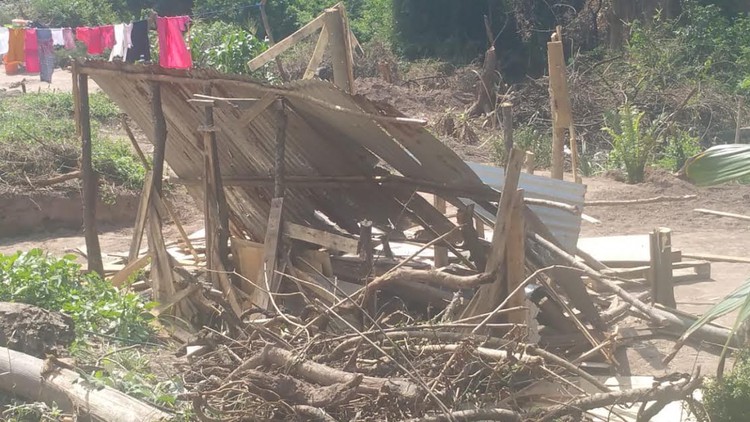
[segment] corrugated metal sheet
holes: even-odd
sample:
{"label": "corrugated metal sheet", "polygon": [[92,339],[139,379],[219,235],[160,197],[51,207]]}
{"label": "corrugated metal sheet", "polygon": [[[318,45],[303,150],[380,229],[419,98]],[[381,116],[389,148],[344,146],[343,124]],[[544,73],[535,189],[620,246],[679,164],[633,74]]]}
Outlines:
{"label": "corrugated metal sheet", "polygon": [[[232,98],[261,98],[268,93],[284,97],[290,108],[286,138],[286,172],[291,176],[371,176],[386,173],[391,169],[404,176],[446,185],[481,186],[481,180],[459,157],[421,126],[377,119],[371,116],[402,116],[395,111],[345,93],[328,83],[320,81],[303,81],[280,87],[264,85],[247,78],[203,70],[181,71],[151,66],[85,61],[76,64],[78,70],[89,75],[109,97],[131,117],[153,142],[154,126],[152,122],[149,84],[155,81],[160,84],[163,108],[167,124],[166,162],[181,179],[195,180],[203,175],[203,155],[199,143],[203,109],[187,101],[195,94],[205,94],[208,87],[212,96]],[[383,229],[408,219],[398,198],[403,199],[404,191],[391,187],[361,184],[348,189],[288,187],[285,203],[285,218],[292,222],[325,229],[330,225],[314,215],[316,210],[326,215],[331,222],[350,232],[357,232],[357,222],[368,219]],[[241,178],[273,175],[275,155],[276,117],[274,109],[267,109],[251,122],[243,120],[243,110],[216,106],[214,112],[220,167],[223,177]],[[227,201],[234,219],[239,221],[250,237],[257,241],[264,238],[272,192],[268,186],[245,187],[227,186]],[[201,185],[189,186],[190,194],[202,200]]]}
{"label": "corrugated metal sheet", "polygon": [[[518,187],[524,189],[525,197],[549,200],[574,205],[583,210],[586,189],[585,185],[525,173],[521,173]],[[569,252],[574,252],[580,232],[581,218],[567,211],[557,208],[537,206],[529,206],[548,227],[563,247]],[[468,162],[468,166],[474,171],[485,184],[497,190],[502,190],[505,175],[503,168]],[[483,209],[484,217],[494,220],[495,216]]]}

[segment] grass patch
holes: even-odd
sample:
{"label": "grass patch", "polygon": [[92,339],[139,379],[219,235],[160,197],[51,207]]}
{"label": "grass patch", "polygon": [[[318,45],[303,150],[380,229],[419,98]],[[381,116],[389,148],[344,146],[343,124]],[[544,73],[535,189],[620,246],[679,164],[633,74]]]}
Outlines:
{"label": "grass patch", "polygon": [[[28,180],[41,179],[77,169],[80,155],[80,142],[77,136],[73,116],[74,107],[72,94],[44,92],[4,98],[0,102],[0,178],[4,184],[28,186]],[[101,126],[115,124],[121,111],[102,93],[90,94],[90,103],[94,166],[108,184],[134,190],[140,189],[145,173],[126,140],[109,138],[100,131]]]}
{"label": "grass patch", "polygon": [[145,302],[137,293],[128,293],[120,291],[94,273],[83,274],[80,267],[71,255],[58,259],[48,255],[40,249],[34,249],[27,252],[8,255],[0,255],[0,301],[25,303],[53,311],[64,312],[74,320],[78,341],[85,339],[90,333],[101,334],[138,342],[147,341],[151,336],[152,332],[149,326],[146,312],[152,304]]}

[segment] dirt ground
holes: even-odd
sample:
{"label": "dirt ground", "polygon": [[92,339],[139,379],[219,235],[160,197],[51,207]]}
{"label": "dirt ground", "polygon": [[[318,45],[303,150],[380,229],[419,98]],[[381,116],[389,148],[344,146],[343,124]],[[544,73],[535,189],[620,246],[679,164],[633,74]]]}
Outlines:
{"label": "dirt ground", "polygon": [[[624,206],[591,207],[584,212],[602,222],[598,224],[583,222],[581,236],[598,236],[636,234],[645,234],[657,227],[667,227],[673,229],[673,248],[688,253],[706,253],[750,257],[750,223],[742,221],[694,213],[694,208],[705,208],[728,212],[747,213],[750,200],[750,186],[736,184],[713,188],[697,188],[662,171],[649,172],[646,183],[631,186],[606,176],[584,178],[588,189],[587,200],[621,199],[635,199],[666,195],[697,195],[697,199],[686,201]],[[660,363],[674,343],[663,340],[650,340],[639,342],[618,357],[625,370],[635,375],[660,375],[673,372],[690,372],[695,364],[702,364],[704,373],[712,373],[716,366],[716,356],[687,346],[668,367]],[[750,276],[750,264],[712,263],[712,280],[677,285],[676,292],[678,309],[698,315],[733,290]],[[46,249],[56,255],[67,253],[85,244],[82,231],[62,230],[54,232],[15,238],[0,239],[0,253],[8,253],[38,247]],[[71,72],[57,69],[52,84],[41,83],[35,75],[7,76],[0,71],[0,89],[9,89],[10,85],[26,78],[28,90],[51,90],[70,91]],[[102,249],[107,252],[127,252],[132,232],[131,227],[100,227]],[[189,232],[202,227],[201,214],[184,194],[177,194],[175,201],[179,208],[179,213]],[[395,93],[403,98],[409,98],[405,112],[416,117],[436,118],[436,113],[409,113],[427,98],[434,98],[434,92],[412,98],[406,93]],[[366,95],[377,100],[394,101],[378,93],[381,87],[375,82],[368,82]],[[464,98],[452,97],[440,103],[441,108],[446,101],[458,109],[466,104]],[[486,154],[468,154],[460,151],[467,159],[487,161]],[[172,224],[166,224],[167,238],[176,238],[176,230]],[[731,326],[732,315],[719,319],[722,324]],[[99,89],[92,83],[92,90]]]}
{"label": "dirt ground", "polygon": [[[0,91],[5,90],[21,90],[20,83],[24,80],[27,92],[48,91],[53,91],[70,92],[72,89],[72,73],[68,70],[56,68],[52,76],[52,83],[41,82],[38,74],[28,74],[6,75],[4,71],[0,69]],[[99,87],[91,80],[89,83],[89,92],[96,92],[100,91]]]}

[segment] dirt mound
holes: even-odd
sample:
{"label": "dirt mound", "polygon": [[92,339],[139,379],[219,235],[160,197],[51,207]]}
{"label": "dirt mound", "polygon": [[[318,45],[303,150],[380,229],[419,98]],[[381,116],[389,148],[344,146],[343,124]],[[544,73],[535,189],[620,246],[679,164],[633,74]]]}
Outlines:
{"label": "dirt mound", "polygon": [[60,313],[52,312],[30,305],[19,303],[10,303],[0,302],[0,346],[5,347],[40,358],[44,358],[46,354],[55,354],[68,348],[72,343],[75,337],[73,320],[68,316]]}
{"label": "dirt mound", "polygon": [[390,84],[378,78],[359,78],[357,82],[357,93],[373,101],[387,103],[397,108],[403,113],[411,117],[426,118],[434,123],[438,116],[450,109],[457,110],[460,114],[473,100],[473,96],[464,94],[450,89],[434,89],[426,90],[412,89],[403,85]]}
{"label": "dirt mound", "polygon": [[694,194],[698,192],[699,188],[692,184],[684,180],[680,179],[673,174],[663,169],[651,167],[647,169],[644,184],[653,188],[655,192],[663,192],[672,195],[683,195]]}

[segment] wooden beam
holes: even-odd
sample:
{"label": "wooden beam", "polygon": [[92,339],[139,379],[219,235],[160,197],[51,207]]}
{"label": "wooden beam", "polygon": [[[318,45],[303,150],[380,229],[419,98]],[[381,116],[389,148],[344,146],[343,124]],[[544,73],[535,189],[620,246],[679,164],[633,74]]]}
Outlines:
{"label": "wooden beam", "polygon": [[134,274],[138,271],[146,267],[150,261],[150,257],[148,254],[141,257],[134,261],[130,262],[121,270],[114,274],[110,280],[110,283],[115,287],[120,287]]}
{"label": "wooden beam", "polygon": [[469,317],[491,311],[503,301],[506,287],[504,271],[501,271],[501,267],[506,258],[507,236],[513,222],[512,208],[514,197],[518,186],[524,156],[523,151],[515,148],[511,151],[505,171],[505,178],[502,195],[499,202],[494,229],[492,241],[485,272],[489,273],[496,272],[495,281],[489,285],[481,286],[463,312],[462,318]]}
{"label": "wooden beam", "polygon": [[248,62],[248,67],[250,71],[254,71],[266,64],[301,40],[311,35],[323,26],[325,17],[325,14],[322,14],[295,32],[274,45],[267,50]]}
{"label": "wooden beam", "polygon": [[288,117],[284,100],[281,99],[276,102],[277,113],[276,120],[276,137],[275,141],[276,145],[274,173],[274,198],[284,197],[285,191],[285,184],[284,180],[285,174],[285,160],[286,138],[286,133],[288,121]]}
{"label": "wooden beam", "polygon": [[[512,224],[508,231],[506,253],[506,292],[513,292],[525,279],[525,251],[526,247],[525,240],[526,236],[524,219],[523,214],[524,200],[524,192],[521,188],[515,192],[511,210],[511,216]],[[508,322],[516,324],[528,324],[528,310],[522,310],[508,314]],[[521,290],[510,298],[507,304],[507,308],[520,307],[524,307],[526,303],[525,291]]]}
{"label": "wooden beam", "polygon": [[683,258],[704,260],[714,262],[720,262],[739,263],[750,264],[750,258],[745,257],[731,256],[711,254],[697,253],[684,253],[683,251],[682,256]]}
{"label": "wooden beam", "polygon": [[145,228],[153,185],[153,171],[147,171],[145,176],[141,195],[139,199],[139,205],[135,220],[134,228],[128,257],[128,263],[131,263],[137,260],[141,247],[143,235]]}
{"label": "wooden beam", "polygon": [[208,280],[215,286],[221,289],[225,298],[236,315],[240,316],[242,312],[234,287],[227,273],[229,266],[229,247],[228,243],[229,233],[228,212],[222,183],[217,144],[214,124],[213,105],[206,105],[204,109],[204,121],[201,129],[203,134],[204,170],[204,222],[206,237],[206,268],[208,272]]}
{"label": "wooden beam", "polygon": [[95,272],[104,277],[104,271],[96,220],[96,205],[98,201],[98,178],[92,164],[92,142],[90,116],[88,82],[88,75],[76,73],[78,80],[78,125],[80,129],[82,146],[81,163],[81,168],[83,183],[83,210],[84,232],[86,244],[88,270]]}
{"label": "wooden beam", "polygon": [[249,125],[251,123],[270,107],[273,104],[278,100],[278,95],[271,93],[266,93],[260,100],[242,113],[240,120],[244,122],[245,125]]}
{"label": "wooden beam", "polygon": [[676,308],[676,303],[674,293],[673,272],[671,256],[672,255],[671,230],[667,228],[656,228],[650,235],[650,243],[651,269],[649,273],[649,278],[651,282],[651,293],[652,303],[657,303],[672,308]]}
{"label": "wooden beam", "polygon": [[315,229],[286,221],[283,225],[283,233],[285,237],[318,245],[328,249],[354,255],[358,254],[358,241],[355,239],[324,231]]}
{"label": "wooden beam", "polygon": [[[449,264],[448,257],[448,250],[445,246],[439,245],[434,246],[434,266],[437,268],[441,268],[446,266]],[[446,204],[445,200],[436,195],[433,198],[433,204],[438,211],[445,214],[446,210]]]}
{"label": "wooden beam", "polygon": [[269,214],[269,218],[264,243],[264,253],[263,262],[257,278],[257,283],[260,288],[256,289],[251,296],[251,300],[254,304],[262,309],[268,309],[270,304],[270,294],[276,292],[281,282],[281,278],[276,273],[278,253],[282,223],[283,198],[274,198],[271,203],[271,208]]}
{"label": "wooden beam", "polygon": [[339,4],[333,8],[327,9],[324,14],[325,18],[325,25],[329,32],[329,41],[328,50],[331,56],[334,78],[334,84],[346,92],[353,93],[354,84],[352,56],[349,37],[348,24],[346,17],[346,13],[343,5]]}
{"label": "wooden beam", "polygon": [[564,55],[562,42],[559,38],[560,34],[554,34],[552,42],[548,42],[548,56],[550,101],[553,120],[552,161],[551,177],[562,180],[564,172],[564,141],[565,129],[569,128],[572,124],[572,119],[570,101],[568,90]]}
{"label": "wooden beam", "polygon": [[731,213],[727,212],[717,211],[706,209],[694,209],[694,211],[699,213],[719,216],[732,218],[746,221],[750,221],[750,216],[746,215]]}
{"label": "wooden beam", "polygon": [[149,85],[151,99],[152,117],[154,121],[154,132],[151,138],[154,144],[153,167],[150,187],[147,216],[148,224],[148,241],[149,249],[152,259],[152,268],[151,275],[154,300],[160,302],[168,300],[175,294],[174,277],[163,237],[161,217],[159,213],[159,205],[154,196],[161,195],[167,137],[167,126],[162,107],[160,83],[152,81]]}
{"label": "wooden beam", "polygon": [[311,79],[314,77],[318,67],[319,67],[322,60],[325,52],[327,48],[329,40],[329,34],[327,28],[323,26],[320,33],[315,49],[311,57],[303,77],[303,79]]}

